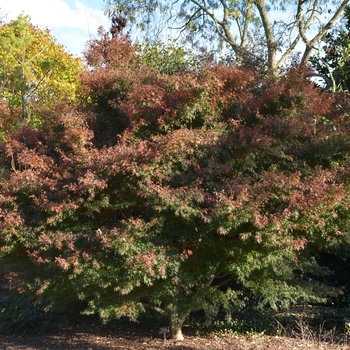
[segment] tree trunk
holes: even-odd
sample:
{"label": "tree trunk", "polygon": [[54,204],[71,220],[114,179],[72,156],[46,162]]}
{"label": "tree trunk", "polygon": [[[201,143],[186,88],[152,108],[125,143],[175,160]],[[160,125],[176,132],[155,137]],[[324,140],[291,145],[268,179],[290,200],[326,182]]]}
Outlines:
{"label": "tree trunk", "polygon": [[184,340],[184,337],[182,331],[182,327],[185,320],[189,313],[190,312],[179,313],[177,305],[173,305],[170,310],[168,315],[169,321],[170,335],[172,339],[180,341]]}

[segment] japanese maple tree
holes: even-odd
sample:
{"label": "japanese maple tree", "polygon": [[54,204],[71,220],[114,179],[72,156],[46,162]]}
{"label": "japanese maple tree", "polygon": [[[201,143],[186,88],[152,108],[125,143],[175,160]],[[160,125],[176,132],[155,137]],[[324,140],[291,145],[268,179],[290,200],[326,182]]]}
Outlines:
{"label": "japanese maple tree", "polygon": [[[45,299],[64,308],[70,300],[86,301],[86,313],[98,313],[105,321],[126,316],[133,320],[148,309],[156,310],[167,317],[173,338],[183,339],[182,325],[192,310],[205,309],[210,315],[221,306],[229,312],[233,306],[242,306],[241,290],[245,288],[262,297],[262,304],[276,307],[293,302],[312,300],[323,301],[333,290],[322,285],[312,277],[324,273],[315,258],[318,251],[348,243],[349,187],[349,122],[346,111],[349,107],[348,95],[328,95],[319,91],[306,78],[308,71],[292,66],[278,79],[235,67],[213,65],[180,71],[170,75],[143,64],[129,40],[119,32],[110,35],[101,31],[101,38],[90,42],[86,55],[89,69],[82,78],[86,99],[86,104],[75,110],[62,106],[46,116],[40,131],[27,127],[9,134],[1,147],[3,172],[0,185],[0,254],[8,263],[7,279],[21,292],[34,292],[37,303]],[[16,269],[15,261],[26,262],[27,268]]]}

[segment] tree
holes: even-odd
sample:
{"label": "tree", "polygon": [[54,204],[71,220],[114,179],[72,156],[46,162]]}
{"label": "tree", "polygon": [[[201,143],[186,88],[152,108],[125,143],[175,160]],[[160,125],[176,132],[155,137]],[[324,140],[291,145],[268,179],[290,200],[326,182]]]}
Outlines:
{"label": "tree", "polygon": [[350,36],[349,32],[350,28],[350,7],[346,6],[344,13],[344,18],[345,22],[344,27],[337,33],[332,31],[328,32],[324,39],[324,46],[318,54],[311,57],[310,60],[313,66],[320,75],[320,77],[324,79],[325,83],[325,90],[331,89],[334,91],[344,91],[350,89],[350,66],[349,62],[350,58]]}
{"label": "tree", "polygon": [[[269,70],[276,73],[296,49],[300,49],[297,44],[302,43],[305,47],[301,60],[302,65],[307,63],[314,48],[326,34],[336,23],[349,0],[337,1],[331,5],[326,1],[318,0],[299,1],[295,3],[258,0],[250,1],[229,1],[225,0],[205,1],[190,0],[176,1],[161,1],[139,0],[132,1],[118,0],[106,0],[107,13],[111,14],[115,11],[122,11],[132,23],[136,24],[138,28],[146,29],[163,21],[165,26],[185,32],[192,41],[199,37],[199,44],[205,42],[204,46],[209,46],[213,41],[226,43],[235,55],[238,63],[242,65],[252,61],[254,66],[262,60],[266,61]],[[281,20],[280,16],[288,15],[288,20]],[[149,36],[152,30],[148,30],[146,35]],[[157,32],[154,27],[152,32]]]}
{"label": "tree", "polygon": [[138,51],[140,56],[146,65],[153,68],[156,68],[160,73],[173,74],[179,73],[182,70],[195,69],[197,63],[194,55],[187,52],[184,47],[179,45],[174,41],[169,41],[166,43],[159,42],[150,44],[148,43],[139,44],[139,48]]}
{"label": "tree", "polygon": [[[349,151],[348,118],[343,118],[350,102],[344,96],[323,94],[304,78],[309,73],[296,66],[283,73],[279,79],[238,67],[212,66],[199,70],[186,70],[170,75],[144,66],[127,38],[121,35],[111,37],[101,32],[101,38],[91,41],[86,54],[91,67],[83,78],[87,99],[93,102],[92,111],[64,108],[46,117],[40,130],[28,127],[12,132],[2,146],[2,165],[5,169],[0,182],[0,251],[11,287],[32,294],[36,304],[46,302],[46,307],[66,307],[69,301],[80,299],[86,303],[85,313],[98,313],[105,321],[125,316],[135,320],[141,312],[153,309],[168,319],[172,337],[183,340],[182,326],[191,311],[201,309],[212,315],[221,307],[229,313],[232,307],[243,306],[242,290],[247,289],[261,297],[261,304],[277,308],[288,303],[315,300],[320,302],[335,291],[317,282],[316,276],[326,273],[317,263],[316,256],[320,251],[349,243]],[[96,138],[93,113],[99,113],[108,106],[122,125],[116,123],[114,141],[110,132],[104,147],[101,138]]]}
{"label": "tree", "polygon": [[83,70],[83,65],[80,59],[72,57],[69,53],[65,52],[62,46],[56,43],[48,30],[43,30],[31,24],[28,16],[20,15],[17,19],[6,24],[2,24],[0,28],[0,74],[1,80],[0,93],[2,98],[8,102],[10,108],[21,107],[21,119],[28,122],[38,106],[50,108],[58,100],[66,99],[70,101],[75,101],[78,94],[79,85],[78,74]]}

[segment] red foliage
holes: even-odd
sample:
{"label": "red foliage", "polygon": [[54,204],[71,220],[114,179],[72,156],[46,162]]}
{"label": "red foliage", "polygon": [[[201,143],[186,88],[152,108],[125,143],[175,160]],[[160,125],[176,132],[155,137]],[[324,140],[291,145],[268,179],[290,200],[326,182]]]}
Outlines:
{"label": "red foliage", "polygon": [[[145,298],[161,306],[176,298],[189,306],[197,297],[202,304],[207,301],[203,288],[213,288],[209,293],[222,293],[214,281],[230,276],[258,293],[265,280],[272,279],[281,288],[301,280],[294,271],[310,268],[309,262],[302,265],[312,251],[307,249],[312,245],[315,250],[338,245],[347,240],[350,201],[346,194],[349,184],[349,145],[348,96],[322,93],[306,79],[304,69],[292,67],[279,78],[261,76],[257,73],[235,67],[220,66],[208,67],[169,76],[149,70],[139,62],[127,37],[100,32],[100,39],[91,41],[85,56],[90,68],[82,78],[86,95],[85,108],[67,111],[64,107],[46,116],[40,130],[25,128],[12,131],[4,142],[2,164],[6,169],[1,184],[0,206],[1,252],[25,252],[34,264],[47,265],[64,275],[53,274],[49,283],[66,283],[82,298],[92,301],[92,312],[106,311],[106,318],[122,314],[134,317],[140,302]],[[281,264],[288,273],[284,275],[276,264]],[[38,293],[45,293],[40,286]]]}

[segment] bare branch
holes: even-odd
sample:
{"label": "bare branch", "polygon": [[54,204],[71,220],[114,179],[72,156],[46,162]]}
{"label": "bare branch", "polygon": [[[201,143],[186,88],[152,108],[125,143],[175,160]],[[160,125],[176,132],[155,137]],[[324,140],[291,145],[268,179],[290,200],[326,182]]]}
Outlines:
{"label": "bare branch", "polygon": [[142,303],[142,305],[146,308],[151,309],[163,315],[165,314],[165,310],[164,310],[161,308],[154,305],[153,305],[146,303]]}
{"label": "bare branch", "polygon": [[233,275],[229,275],[229,277],[228,277],[223,281],[216,285],[217,288],[219,288],[225,285],[234,279],[234,276]]}
{"label": "bare branch", "polygon": [[265,34],[266,42],[267,42],[268,60],[268,65],[270,70],[273,71],[276,69],[276,45],[274,35],[269,18],[267,9],[264,0],[257,0],[254,2],[257,7],[262,21]]}
{"label": "bare branch", "polygon": [[[244,63],[244,57],[252,57],[261,59],[266,53],[268,69],[276,75],[278,71],[296,49],[298,44],[302,42],[306,45],[302,58],[302,63],[306,63],[317,44],[334,25],[343,12],[350,0],[338,0],[332,5],[334,13],[329,15],[330,19],[323,18],[323,14],[320,6],[325,0],[300,0],[290,3],[294,19],[278,22],[274,24],[271,21],[271,8],[280,6],[280,11],[285,11],[283,4],[272,0],[242,0],[238,2],[223,0],[173,0],[169,3],[164,0],[157,1],[149,0],[137,0],[134,9],[127,0],[110,0],[109,3],[114,3],[125,9],[130,9],[131,12],[129,16],[134,23],[142,20],[142,16],[136,18],[137,12],[142,14],[155,11],[156,8],[162,9],[169,8],[176,10],[170,12],[168,23],[174,20],[172,29],[178,29],[182,32],[188,29],[189,22],[195,22],[198,26],[196,32],[189,35],[200,35],[202,30],[208,30],[219,37],[220,41],[227,43],[235,54],[238,63]],[[311,29],[319,28],[315,35]],[[284,38],[289,38],[288,42]],[[177,11],[178,7],[181,11]]]}
{"label": "bare branch", "polygon": [[293,52],[296,47],[296,46],[300,40],[301,36],[298,34],[294,40],[287,49],[279,60],[277,64],[278,68],[281,68],[285,62],[290,56],[292,52]]}
{"label": "bare branch", "polygon": [[247,2],[246,7],[246,11],[245,15],[244,26],[241,37],[242,46],[244,47],[246,46],[246,42],[248,37],[249,21],[248,15],[250,10],[252,6],[250,2]]}

